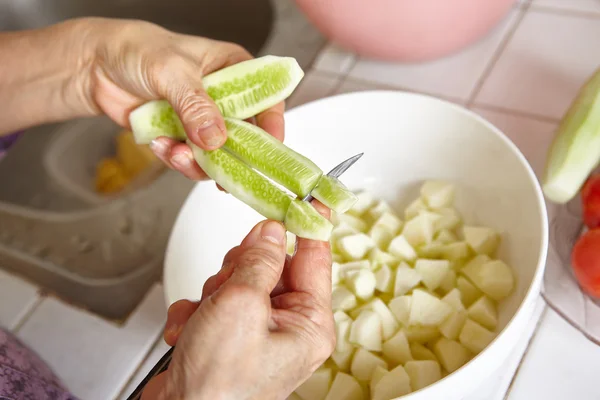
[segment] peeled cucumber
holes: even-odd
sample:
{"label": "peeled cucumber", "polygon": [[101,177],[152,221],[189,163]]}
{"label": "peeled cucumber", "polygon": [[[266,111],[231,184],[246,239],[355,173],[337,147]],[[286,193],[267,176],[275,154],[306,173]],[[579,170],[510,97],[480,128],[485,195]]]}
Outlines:
{"label": "peeled cucumber", "polygon": [[549,151],[545,174],[543,180],[543,189],[547,198],[556,203],[565,203],[575,197],[589,175],[598,164],[600,160],[600,69],[598,69],[582,88],[561,122],[559,126],[554,140]]}
{"label": "peeled cucumber", "polygon": [[325,175],[321,176],[311,194],[315,198],[329,208],[338,213],[344,213],[350,209],[357,202],[358,198],[355,194],[344,186],[337,178]]}
{"label": "peeled cucumber", "polygon": [[[202,80],[205,90],[214,101],[224,117],[244,119],[254,116],[286,99],[292,93],[304,76],[304,72],[293,57],[278,57],[269,55],[235,64],[207,75]],[[142,144],[148,144],[157,137],[162,136],[168,137],[181,141],[186,140],[186,134],[179,118],[167,101],[163,100],[155,100],[142,105],[130,113],[129,121],[137,143]]]}
{"label": "peeled cucumber", "polygon": [[264,177],[236,158],[225,150],[221,149],[206,151],[188,141],[188,145],[191,147],[195,160],[208,176],[220,185],[228,192],[251,207],[266,218],[280,221],[284,221],[292,200],[291,196]]}
{"label": "peeled cucumber", "polygon": [[323,174],[321,169],[310,160],[289,148],[260,128],[247,122],[226,117],[225,121],[227,129],[228,138],[225,144],[225,148],[236,156],[242,161],[254,168],[292,192],[302,198],[311,192]]}
{"label": "peeled cucumber", "polygon": [[284,221],[287,230],[299,237],[315,240],[326,241],[330,239],[333,228],[333,224],[328,219],[324,217],[308,202],[296,199],[294,199],[289,206]]}

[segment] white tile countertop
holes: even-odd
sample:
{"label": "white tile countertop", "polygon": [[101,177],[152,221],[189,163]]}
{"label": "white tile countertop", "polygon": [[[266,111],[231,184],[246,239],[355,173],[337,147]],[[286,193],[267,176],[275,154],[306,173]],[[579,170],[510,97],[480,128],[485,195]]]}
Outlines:
{"label": "white tile countertop", "polygon": [[[463,105],[477,112],[504,131],[522,151],[538,175],[542,172],[546,151],[559,120],[586,78],[600,65],[600,0],[533,0],[519,2],[501,24],[484,39],[455,55],[425,64],[406,65],[368,60],[343,51],[331,43],[325,47],[288,103],[289,108],[320,98],[340,93],[381,88],[414,91],[437,96]],[[166,313],[162,285],[155,285],[138,308],[123,325],[117,325],[75,308],[57,299],[41,295],[38,288],[0,270],[0,326],[8,327],[43,357],[77,396],[86,400],[124,399],[168,348],[160,339]],[[580,400],[599,400],[600,394],[596,381],[600,367],[600,347],[594,345],[547,307],[540,297],[534,318],[522,340],[501,369],[480,386],[478,391],[464,400],[563,400],[571,397]]]}

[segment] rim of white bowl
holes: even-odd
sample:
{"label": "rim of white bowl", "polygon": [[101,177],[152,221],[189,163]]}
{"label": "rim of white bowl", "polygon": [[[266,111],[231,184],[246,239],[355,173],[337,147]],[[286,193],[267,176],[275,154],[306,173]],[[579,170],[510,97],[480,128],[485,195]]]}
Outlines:
{"label": "rim of white bowl", "polygon": [[[513,151],[524,168],[534,188],[542,223],[541,246],[538,256],[538,261],[534,275],[525,295],[519,306],[507,323],[487,347],[461,367],[432,384],[402,397],[408,400],[412,397],[434,386],[442,384],[449,378],[479,362],[483,354],[492,346],[496,347],[501,336],[512,326],[517,315],[521,313],[527,304],[531,303],[536,296],[543,298],[541,288],[547,258],[549,241],[549,229],[547,209],[541,186],[530,164],[516,145],[497,127],[485,118],[461,105],[451,101],[425,94],[399,90],[370,90],[342,93],[318,99],[295,107],[285,112],[286,115],[294,114],[305,108],[313,107],[318,104],[335,101],[341,98],[386,95],[399,95],[425,99],[432,102],[436,102],[454,110],[482,123],[492,133],[502,140],[506,146]],[[178,224],[182,211],[186,207],[189,196],[182,206],[171,233],[166,251],[168,257],[171,238]],[[163,275],[166,279],[166,267],[168,263],[165,258]],[[167,306],[170,304],[167,290],[165,290]]]}

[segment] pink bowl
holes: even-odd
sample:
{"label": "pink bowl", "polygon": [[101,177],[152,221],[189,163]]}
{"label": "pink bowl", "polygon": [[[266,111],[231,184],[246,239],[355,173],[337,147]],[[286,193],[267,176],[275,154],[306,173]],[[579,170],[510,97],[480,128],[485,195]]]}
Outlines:
{"label": "pink bowl", "polygon": [[423,61],[445,56],[474,42],[489,32],[508,12],[517,0],[296,0],[298,5],[312,23],[328,38],[350,51],[366,57],[400,61]]}

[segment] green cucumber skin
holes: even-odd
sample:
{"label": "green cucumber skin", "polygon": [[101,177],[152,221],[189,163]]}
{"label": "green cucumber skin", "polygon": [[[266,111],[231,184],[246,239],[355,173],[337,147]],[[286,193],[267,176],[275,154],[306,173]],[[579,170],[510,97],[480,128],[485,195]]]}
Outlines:
{"label": "green cucumber skin", "polygon": [[594,168],[598,166],[600,158],[600,70],[599,68],[583,87],[563,118],[558,128],[549,152],[542,186],[546,197],[555,203],[563,204],[571,200],[579,191]]}
{"label": "green cucumber skin", "polygon": [[294,199],[289,206],[284,222],[286,229],[298,237],[312,240],[323,241],[330,241],[333,225],[328,219],[323,216],[309,203],[298,199]]}
{"label": "green cucumber skin", "polygon": [[225,150],[221,149],[206,151],[188,141],[188,145],[191,147],[195,160],[208,176],[232,195],[252,208],[266,218],[283,222],[293,199],[288,194]]}
{"label": "green cucumber skin", "polygon": [[337,178],[323,175],[319,180],[311,195],[333,211],[341,214],[347,211],[356,203],[358,199],[356,195],[342,184]]}
{"label": "green cucumber skin", "polygon": [[309,194],[316,186],[323,173],[321,169],[309,159],[294,151],[257,126],[243,121],[227,118],[225,120],[228,138],[224,146],[229,151],[235,155],[241,160],[258,171],[302,198]]}

